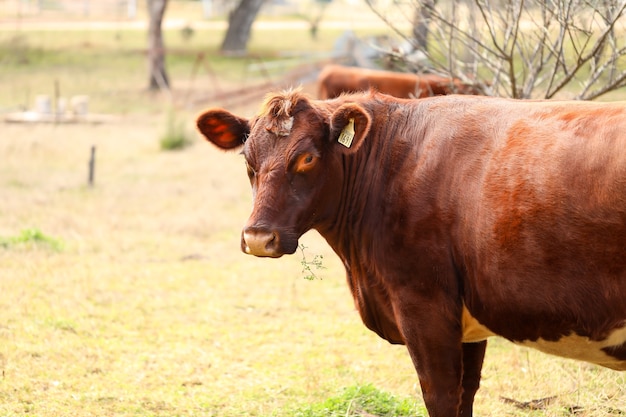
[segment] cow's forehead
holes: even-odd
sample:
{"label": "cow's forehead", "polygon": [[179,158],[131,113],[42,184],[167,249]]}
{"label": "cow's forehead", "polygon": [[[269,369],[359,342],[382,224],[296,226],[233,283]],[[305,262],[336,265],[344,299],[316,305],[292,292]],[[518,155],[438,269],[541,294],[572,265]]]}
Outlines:
{"label": "cow's forehead", "polygon": [[297,105],[304,101],[308,102],[308,98],[298,89],[293,89],[267,95],[261,107],[258,121],[265,130],[272,133],[277,136],[289,136],[293,125],[295,113],[297,112]]}
{"label": "cow's forehead", "polygon": [[294,120],[294,116],[275,116],[265,115],[267,116],[259,117],[256,128],[257,132],[266,132],[278,138],[282,137],[286,137],[290,135],[292,130]]}
{"label": "cow's forehead", "polygon": [[296,127],[295,119],[306,117],[306,123],[298,125],[303,129],[319,130],[310,116],[311,111],[316,113],[316,106],[309,98],[298,89],[294,89],[270,94],[265,98],[260,111],[251,121],[251,130],[245,153],[258,152],[265,148],[262,152],[272,149],[279,149],[291,142],[289,138],[298,137],[303,135],[294,135]]}

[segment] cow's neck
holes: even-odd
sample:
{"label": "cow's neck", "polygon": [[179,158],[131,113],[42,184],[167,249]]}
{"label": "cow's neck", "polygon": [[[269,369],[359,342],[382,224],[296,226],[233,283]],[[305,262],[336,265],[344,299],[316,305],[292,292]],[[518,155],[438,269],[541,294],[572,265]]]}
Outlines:
{"label": "cow's neck", "polygon": [[[366,263],[376,257],[377,247],[389,232],[386,223],[403,208],[398,204],[402,198],[401,194],[408,172],[419,162],[419,146],[415,146],[422,138],[407,136],[420,130],[408,127],[409,119],[412,126],[421,123],[421,118],[415,117],[416,107],[408,104],[374,103],[379,105],[368,110],[373,118],[371,130],[362,147],[355,155],[342,156],[340,171],[334,178],[341,178],[340,192],[335,199],[331,221],[318,230],[344,262],[357,263]],[[334,189],[339,185],[335,183],[330,186]]]}
{"label": "cow's neck", "polygon": [[357,154],[352,156],[344,156],[341,162],[341,190],[335,201],[334,214],[330,222],[318,230],[341,259],[345,266],[349,285],[357,307],[365,324],[385,339],[393,343],[403,343],[393,316],[385,287],[382,283],[382,275],[379,266],[384,264],[385,248],[391,233],[397,240],[398,230],[388,229],[398,211],[398,193],[404,180],[405,167],[414,165],[418,157],[415,151],[414,139],[403,136],[408,118],[403,110],[396,108],[389,112],[386,107],[382,112],[374,112],[380,120],[374,120],[374,128]]}

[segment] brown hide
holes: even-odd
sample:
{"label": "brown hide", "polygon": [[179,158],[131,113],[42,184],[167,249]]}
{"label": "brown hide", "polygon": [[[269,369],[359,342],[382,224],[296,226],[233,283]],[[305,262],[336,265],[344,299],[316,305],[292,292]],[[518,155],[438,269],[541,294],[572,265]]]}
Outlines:
{"label": "brown hide", "polygon": [[259,115],[249,121],[219,109],[206,111],[198,120],[198,128],[211,142],[224,149],[242,148],[254,196],[253,210],[242,232],[241,250],[256,256],[278,257],[295,252],[300,235],[314,228],[324,237],[343,262],[355,304],[365,324],[390,343],[405,343],[415,366],[430,417],[471,416],[488,336],[497,336],[550,353],[626,371],[626,103],[526,101],[474,96],[446,96],[407,101],[376,93],[356,94],[328,101],[311,100],[296,90],[270,95]]}
{"label": "brown hide", "polygon": [[371,89],[400,98],[421,98],[440,95],[455,94],[472,94],[481,95],[480,90],[472,85],[464,83],[460,80],[432,74],[417,74],[368,69],[335,65],[326,65],[318,76],[318,98],[323,99],[335,98],[344,93],[366,92]]}

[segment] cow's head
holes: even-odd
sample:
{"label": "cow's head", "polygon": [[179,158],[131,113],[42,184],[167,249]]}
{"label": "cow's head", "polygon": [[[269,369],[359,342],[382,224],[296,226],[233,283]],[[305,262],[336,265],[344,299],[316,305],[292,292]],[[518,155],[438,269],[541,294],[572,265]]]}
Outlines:
{"label": "cow's head", "polygon": [[267,97],[258,116],[250,120],[234,115],[224,109],[211,109],[198,116],[197,125],[201,133],[211,142],[223,150],[242,149],[252,189],[254,202],[253,210],[242,232],[241,245],[243,252],[257,256],[276,257],[295,252],[301,235],[313,228],[319,229],[331,221],[341,203],[343,179],[342,160],[357,152],[369,131],[371,119],[366,110],[356,103],[324,102],[310,100],[296,89],[276,94],[272,94]]}

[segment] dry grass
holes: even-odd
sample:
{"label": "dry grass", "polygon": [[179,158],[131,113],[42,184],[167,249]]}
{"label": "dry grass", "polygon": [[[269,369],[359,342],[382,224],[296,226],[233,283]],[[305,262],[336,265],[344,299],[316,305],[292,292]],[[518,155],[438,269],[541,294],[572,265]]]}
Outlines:
{"label": "dry grass", "polygon": [[[266,415],[283,406],[324,395],[327,391],[359,381],[379,381],[388,371],[381,361],[368,357],[352,360],[364,344],[386,356],[393,352],[407,368],[406,385],[414,383],[403,349],[389,350],[361,327],[350,303],[349,295],[331,255],[327,254],[327,280],[304,281],[298,257],[270,264],[238,253],[238,229],[246,214],[250,194],[237,155],[222,155],[202,143],[182,152],[158,152],[158,124],[148,119],[105,126],[4,126],[0,152],[4,157],[0,175],[0,236],[12,236],[29,227],[65,242],[61,253],[42,247],[15,246],[0,251],[0,348],[2,375],[0,383],[0,415],[80,415]],[[92,143],[97,147],[96,187],[86,188],[87,160]],[[313,253],[328,251],[310,236],[306,244]]]}

